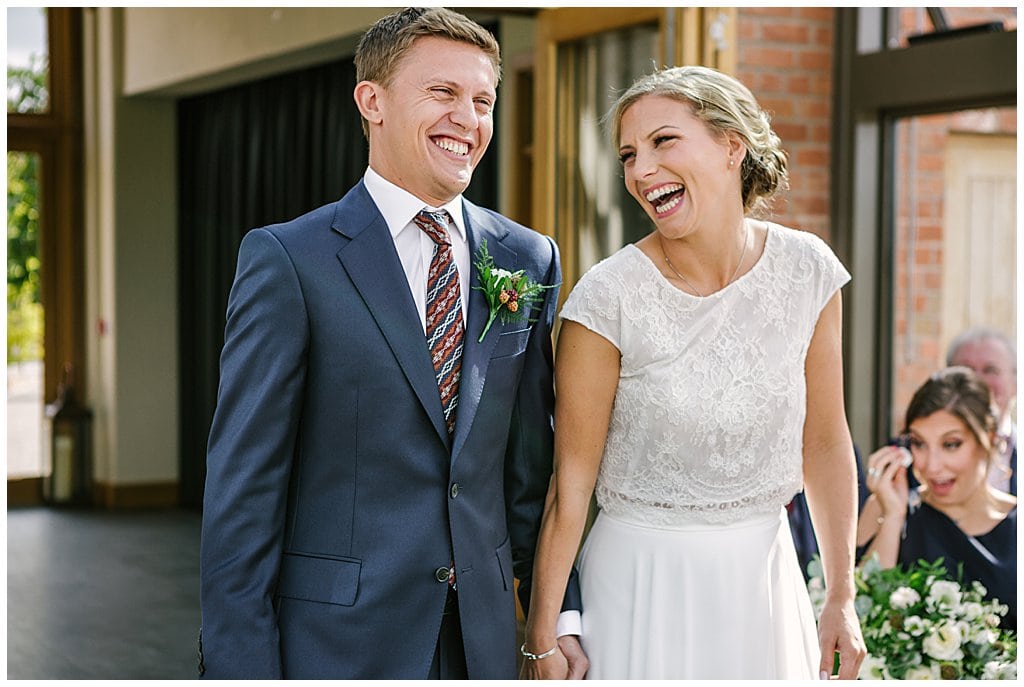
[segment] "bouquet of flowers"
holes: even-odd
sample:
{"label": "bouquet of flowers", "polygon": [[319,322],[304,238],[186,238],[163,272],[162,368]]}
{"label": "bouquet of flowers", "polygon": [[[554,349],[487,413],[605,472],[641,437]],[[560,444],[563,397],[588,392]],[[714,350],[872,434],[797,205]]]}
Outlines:
{"label": "bouquet of flowers", "polygon": [[[1000,617],[1009,612],[1006,605],[984,599],[986,589],[976,581],[966,588],[948,574],[941,559],[931,563],[922,561],[906,570],[898,566],[884,570],[873,555],[855,573],[857,596],[855,603],[868,654],[860,667],[860,679],[1016,679],[1016,633],[999,629]],[[820,614],[825,596],[822,568],[816,557],[808,566],[808,589],[816,614]]]}

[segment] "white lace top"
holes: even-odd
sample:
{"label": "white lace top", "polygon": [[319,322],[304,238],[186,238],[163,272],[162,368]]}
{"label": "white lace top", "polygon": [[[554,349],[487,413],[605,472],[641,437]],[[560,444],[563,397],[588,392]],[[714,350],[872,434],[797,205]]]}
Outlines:
{"label": "white lace top", "polygon": [[770,224],[763,254],[753,268],[721,291],[701,299],[675,288],[644,253],[630,244],[588,270],[564,303],[560,318],[576,321],[610,341],[621,352],[621,372],[596,489],[597,502],[604,511],[659,526],[734,522],[756,514],[776,512],[802,488],[802,435],[806,410],[805,357],[821,310],[850,276],[828,246],[813,234]]}

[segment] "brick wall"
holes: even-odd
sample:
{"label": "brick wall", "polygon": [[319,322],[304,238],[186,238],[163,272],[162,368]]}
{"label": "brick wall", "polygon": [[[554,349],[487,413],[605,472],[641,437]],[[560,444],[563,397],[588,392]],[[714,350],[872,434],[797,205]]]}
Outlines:
{"label": "brick wall", "polygon": [[[790,189],[775,202],[774,219],[783,224],[811,231],[829,240],[829,193],[834,9],[818,7],[740,7],[737,22],[738,54],[736,76],[746,84],[767,110],[790,158]],[[1009,108],[924,116],[903,120],[898,128],[896,247],[894,285],[893,400],[892,429],[900,429],[907,401],[919,384],[944,363],[942,312],[944,189],[946,141],[950,131],[998,133],[1016,133],[1016,109]],[[947,18],[954,28],[1000,18],[1008,30],[1016,27],[1015,8],[946,8]],[[933,30],[924,8],[900,9],[900,36]]]}
{"label": "brick wall", "polygon": [[782,224],[814,232],[827,240],[830,236],[829,203],[832,76],[832,50],[834,27],[834,9],[819,7],[739,8],[737,23],[738,55],[736,76],[747,85],[772,118],[773,127],[780,137],[789,156],[790,190],[777,199],[774,207],[774,219]]}

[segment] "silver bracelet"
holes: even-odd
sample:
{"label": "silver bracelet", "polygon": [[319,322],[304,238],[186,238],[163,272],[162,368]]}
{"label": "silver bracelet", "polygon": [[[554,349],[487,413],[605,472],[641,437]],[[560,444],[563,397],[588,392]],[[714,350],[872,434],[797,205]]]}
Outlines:
{"label": "silver bracelet", "polygon": [[534,654],[525,650],[525,642],[520,648],[521,654],[528,660],[534,661],[546,658],[553,655],[558,649],[558,645],[547,651],[540,654]]}

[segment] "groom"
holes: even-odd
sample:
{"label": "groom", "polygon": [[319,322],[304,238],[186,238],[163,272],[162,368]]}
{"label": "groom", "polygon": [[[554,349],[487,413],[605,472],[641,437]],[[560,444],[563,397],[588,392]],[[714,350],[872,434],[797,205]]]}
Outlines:
{"label": "groom", "polygon": [[[209,678],[514,679],[517,655],[513,577],[519,578],[522,606],[527,609],[533,554],[552,465],[552,358],[550,339],[558,289],[549,289],[525,319],[484,326],[490,314],[473,263],[484,245],[499,269],[521,270],[540,285],[560,283],[558,251],[551,240],[461,197],[491,138],[501,55],[492,35],[460,14],[440,9],[409,9],[384,17],[365,34],[357,50],[355,97],[369,141],[369,167],[363,179],[340,200],[287,223],[252,230],[243,240],[228,308],[218,401],[209,442],[201,553],[201,668]],[[575,636],[558,640],[581,673],[587,666]],[[578,593],[571,583],[565,608],[579,610]]]}

